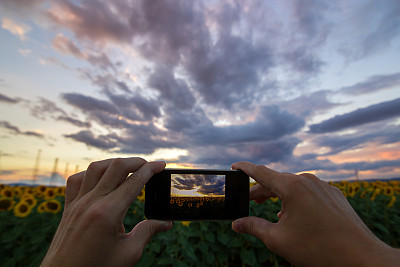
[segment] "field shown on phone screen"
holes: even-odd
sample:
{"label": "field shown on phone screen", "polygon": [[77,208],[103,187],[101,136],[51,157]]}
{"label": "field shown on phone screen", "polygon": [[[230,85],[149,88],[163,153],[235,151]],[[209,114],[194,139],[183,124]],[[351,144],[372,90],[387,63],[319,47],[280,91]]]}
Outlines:
{"label": "field shown on phone screen", "polygon": [[171,187],[170,212],[174,217],[182,219],[211,219],[211,218],[215,219],[222,218],[224,214],[225,204],[225,175],[195,174],[171,174]]}

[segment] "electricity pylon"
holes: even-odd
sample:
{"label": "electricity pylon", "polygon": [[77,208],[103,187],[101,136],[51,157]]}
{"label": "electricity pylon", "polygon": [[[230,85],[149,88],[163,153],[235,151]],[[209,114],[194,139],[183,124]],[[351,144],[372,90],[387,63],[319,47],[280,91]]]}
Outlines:
{"label": "electricity pylon", "polygon": [[53,169],[51,176],[50,183],[50,185],[52,185],[57,174],[58,162],[59,159],[57,158],[55,158]]}
{"label": "electricity pylon", "polygon": [[33,173],[32,182],[32,184],[35,184],[37,180],[38,176],[39,167],[41,152],[42,152],[41,149],[39,149],[37,155],[35,162]]}

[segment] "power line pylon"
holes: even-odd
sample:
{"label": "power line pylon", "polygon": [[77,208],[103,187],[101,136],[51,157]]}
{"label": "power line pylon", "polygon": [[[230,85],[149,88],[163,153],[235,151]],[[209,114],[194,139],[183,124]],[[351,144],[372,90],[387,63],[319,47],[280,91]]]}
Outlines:
{"label": "power line pylon", "polygon": [[53,168],[52,175],[51,173],[50,185],[52,185],[57,175],[58,161],[60,159],[56,158],[55,159]]}
{"label": "power line pylon", "polygon": [[41,152],[42,152],[41,149],[39,149],[37,154],[34,167],[32,180],[32,184],[35,184],[37,180],[38,176],[39,167]]}
{"label": "power line pylon", "polygon": [[67,161],[64,174],[64,179],[67,180],[68,176],[69,167],[69,163]]}

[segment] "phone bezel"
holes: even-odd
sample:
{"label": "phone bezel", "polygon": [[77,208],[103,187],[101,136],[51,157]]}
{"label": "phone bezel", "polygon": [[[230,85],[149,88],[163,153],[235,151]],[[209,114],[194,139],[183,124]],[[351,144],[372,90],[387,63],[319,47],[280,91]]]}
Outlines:
{"label": "phone bezel", "polygon": [[[153,176],[147,183],[145,187],[145,217],[148,219],[171,220],[181,221],[206,220],[234,220],[238,218],[249,216],[249,176],[239,170],[222,170],[200,169],[165,169],[165,170]],[[171,182],[171,174],[202,174],[225,175],[225,206],[223,214],[212,215],[200,218],[171,216],[170,212]]]}

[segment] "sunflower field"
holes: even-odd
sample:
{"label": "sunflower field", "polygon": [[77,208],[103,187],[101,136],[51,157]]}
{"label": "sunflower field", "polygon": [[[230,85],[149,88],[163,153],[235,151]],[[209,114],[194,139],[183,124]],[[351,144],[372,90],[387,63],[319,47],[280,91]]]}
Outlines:
{"label": "sunflower field", "polygon": [[[185,266],[202,266],[206,265],[223,266],[291,266],[288,262],[268,251],[260,241],[253,237],[246,235],[240,235],[232,231],[230,222],[175,222],[171,230],[157,235],[149,242],[144,251],[138,266],[164,265]],[[49,246],[61,218],[64,203],[65,187],[27,186],[0,185],[0,266],[39,266]],[[381,240],[394,247],[400,247],[400,181],[380,181],[364,182],[346,182],[330,183],[339,188],[359,215],[367,225]],[[277,214],[280,209],[280,199],[272,198],[265,203],[260,205],[250,202],[250,215],[264,217],[271,221],[277,221]],[[144,193],[142,192],[130,207],[124,222],[126,229],[130,229],[143,219]]]}

